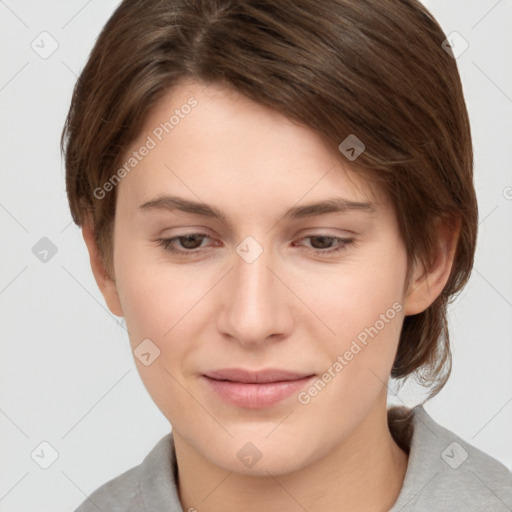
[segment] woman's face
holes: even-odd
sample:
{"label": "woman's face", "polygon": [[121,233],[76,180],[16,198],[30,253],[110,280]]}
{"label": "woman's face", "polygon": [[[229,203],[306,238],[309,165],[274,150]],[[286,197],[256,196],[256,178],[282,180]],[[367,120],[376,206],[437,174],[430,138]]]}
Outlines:
{"label": "woman's face", "polygon": [[[118,186],[114,236],[114,268],[120,314],[124,315],[140,376],[154,401],[171,423],[175,437],[216,465],[237,473],[278,474],[302,468],[326,454],[356,432],[373,410],[385,408],[386,386],[397,348],[400,330],[406,310],[403,297],[407,259],[392,206],[382,197],[378,197],[347,167],[351,164],[343,155],[330,152],[315,133],[228,89],[185,81],[167,94],[150,112],[142,132],[126,156],[127,165]],[[267,383],[247,383],[265,379],[252,373],[270,369],[291,374],[266,373]],[[328,207],[310,208],[310,204],[331,201]]]}

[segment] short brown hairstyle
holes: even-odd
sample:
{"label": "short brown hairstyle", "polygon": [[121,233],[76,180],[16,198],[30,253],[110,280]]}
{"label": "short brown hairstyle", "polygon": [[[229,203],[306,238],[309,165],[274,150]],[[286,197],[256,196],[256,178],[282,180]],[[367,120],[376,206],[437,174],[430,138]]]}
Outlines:
{"label": "short brown hairstyle", "polygon": [[392,374],[393,378],[405,378],[414,374],[423,385],[431,385],[431,397],[443,387],[452,369],[446,313],[447,303],[467,284],[473,263],[477,231],[477,205],[473,182],[473,154],[470,127],[456,60],[441,47],[446,35],[427,9],[414,0],[123,0],[105,25],[77,82],[60,142],[65,156],[67,192],[73,221],[79,226],[91,218],[99,251],[108,273],[113,276],[112,228],[115,214],[116,188],[100,200],[93,192],[110,178],[121,163],[124,152],[139,133],[149,109],[183,78],[228,85],[258,103],[271,108],[317,132],[334,152],[348,135],[355,134],[366,147],[352,167],[363,176],[378,183],[394,205],[409,263],[420,262],[428,269],[437,245],[435,219],[460,222],[460,232],[451,274],[442,293],[425,312],[405,317]]}

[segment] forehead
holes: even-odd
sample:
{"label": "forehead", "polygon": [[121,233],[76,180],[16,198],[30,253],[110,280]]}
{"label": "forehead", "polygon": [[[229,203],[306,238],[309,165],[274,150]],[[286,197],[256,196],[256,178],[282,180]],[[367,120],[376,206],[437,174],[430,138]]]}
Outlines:
{"label": "forehead", "polygon": [[217,84],[207,85],[189,80],[181,82],[171,89],[148,111],[141,132],[125,153],[123,163],[131,162],[133,166],[118,185],[118,200],[129,203],[132,209],[165,193],[182,196],[212,204],[229,202],[252,210],[258,202],[262,208],[284,204],[288,206],[301,202],[310,203],[317,199],[338,196],[350,201],[383,204],[384,198],[377,188],[357,173],[358,169],[339,153],[328,149],[321,137],[312,130],[259,103],[254,102],[233,89]]}

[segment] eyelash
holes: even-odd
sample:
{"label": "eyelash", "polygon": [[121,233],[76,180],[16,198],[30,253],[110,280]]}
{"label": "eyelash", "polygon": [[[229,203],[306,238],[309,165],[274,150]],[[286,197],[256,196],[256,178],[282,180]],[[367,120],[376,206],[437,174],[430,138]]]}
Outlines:
{"label": "eyelash", "polygon": [[[199,249],[189,250],[180,250],[175,248],[172,244],[173,240],[178,240],[182,238],[197,236],[201,237],[210,238],[208,235],[201,233],[191,233],[169,238],[160,238],[155,241],[166,251],[176,255],[179,257],[188,258],[194,257],[199,251]],[[346,246],[354,242],[354,240],[350,239],[320,234],[316,234],[314,235],[310,235],[300,240],[304,240],[310,238],[326,238],[341,243],[336,248],[323,250],[321,249],[312,249],[313,253],[320,255],[332,254],[340,252],[346,248]]]}

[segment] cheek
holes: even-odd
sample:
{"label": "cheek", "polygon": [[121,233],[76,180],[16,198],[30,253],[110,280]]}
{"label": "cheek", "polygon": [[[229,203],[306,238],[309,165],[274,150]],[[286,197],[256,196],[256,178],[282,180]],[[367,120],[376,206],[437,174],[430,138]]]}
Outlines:
{"label": "cheek", "polygon": [[186,324],[186,315],[188,310],[198,301],[205,286],[200,279],[201,274],[197,273],[193,281],[188,278],[179,265],[167,265],[164,260],[165,256],[164,252],[149,246],[142,242],[138,245],[132,243],[129,249],[123,242],[123,237],[120,233],[117,249],[116,272],[118,279],[118,291],[124,315],[133,345],[139,337],[161,340],[172,335],[174,329],[178,329]]}
{"label": "cheek", "polygon": [[[177,410],[184,415],[190,407],[190,398],[183,390],[179,384],[182,380],[181,369],[183,363],[194,349],[192,340],[196,338],[191,331],[190,319],[194,312],[191,308],[199,301],[201,285],[191,287],[189,283],[184,283],[183,274],[176,269],[146,262],[133,253],[119,265],[119,292],[135,363],[143,383],[152,399],[168,418],[172,417],[169,411]],[[149,352],[150,361],[144,361],[142,354]]]}
{"label": "cheek", "polygon": [[324,281],[329,284],[323,288],[323,293],[310,293],[312,303],[322,314],[322,319],[332,331],[330,335],[322,337],[324,350],[329,354],[330,373],[341,377],[333,379],[332,390],[338,389],[337,395],[351,396],[355,399],[362,399],[368,394],[376,393],[388,379],[396,352],[403,320],[402,292],[405,277],[406,263],[405,251],[391,250],[373,254],[342,272],[334,273],[331,279]]}
{"label": "cheek", "polygon": [[381,315],[385,315],[386,326],[400,323],[399,313],[403,299],[402,293],[405,274],[405,255],[393,251],[390,256],[383,251],[370,257],[338,269],[329,276],[325,276],[318,280],[313,280],[304,288],[307,292],[308,302],[330,329],[333,340],[346,342],[356,337],[361,332],[378,322],[378,327],[382,327],[380,320]]}

